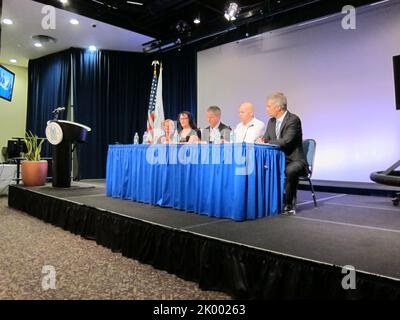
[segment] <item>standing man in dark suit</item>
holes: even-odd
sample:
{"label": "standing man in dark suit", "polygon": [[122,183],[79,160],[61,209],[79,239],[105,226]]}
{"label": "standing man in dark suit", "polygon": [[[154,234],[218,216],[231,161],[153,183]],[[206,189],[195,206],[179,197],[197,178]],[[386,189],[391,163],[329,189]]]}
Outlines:
{"label": "standing man in dark suit", "polygon": [[221,109],[217,106],[210,106],[207,110],[207,119],[209,126],[204,129],[202,133],[202,140],[208,143],[213,143],[216,141],[222,142],[222,139],[225,143],[230,141],[230,136],[231,128],[221,122]]}
{"label": "standing man in dark suit", "polygon": [[302,136],[302,130],[301,121],[297,115],[290,113],[287,109],[287,97],[282,93],[276,93],[267,98],[266,109],[267,113],[271,118],[268,123],[266,131],[263,137],[256,141],[260,143],[266,142],[280,146],[286,156],[285,181],[285,204],[283,214],[295,214],[295,207],[293,202],[295,197],[299,181],[299,177],[307,173],[308,168],[303,149]]}

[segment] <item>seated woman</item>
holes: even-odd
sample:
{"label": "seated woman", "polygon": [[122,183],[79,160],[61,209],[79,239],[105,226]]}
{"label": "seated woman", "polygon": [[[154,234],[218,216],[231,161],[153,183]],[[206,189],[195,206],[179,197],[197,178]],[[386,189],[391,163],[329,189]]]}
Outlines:
{"label": "seated woman", "polygon": [[181,129],[179,131],[178,129],[179,138],[180,142],[187,143],[198,143],[201,139],[201,133],[194,122],[193,118],[190,112],[186,111],[184,111],[180,113],[178,117]]}
{"label": "seated woman", "polygon": [[159,137],[157,141],[157,144],[169,144],[173,142],[173,136],[175,131],[174,124],[173,120],[169,119],[165,119],[167,120],[162,121],[161,126],[162,124],[163,132],[162,136]]}

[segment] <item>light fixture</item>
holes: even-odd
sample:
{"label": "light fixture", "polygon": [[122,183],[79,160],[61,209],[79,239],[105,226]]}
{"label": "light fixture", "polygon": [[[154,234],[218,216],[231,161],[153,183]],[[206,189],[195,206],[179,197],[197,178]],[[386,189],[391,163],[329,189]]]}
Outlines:
{"label": "light fixture", "polygon": [[64,5],[67,5],[68,4],[68,0],[60,0],[58,1]]}
{"label": "light fixture", "polygon": [[144,4],[141,2],[131,1],[127,1],[128,4],[137,5],[141,6]]}
{"label": "light fixture", "polygon": [[6,18],[2,20],[2,23],[6,25],[12,25],[13,23],[14,22],[10,19]]}
{"label": "light fixture", "polygon": [[56,43],[57,41],[57,39],[50,36],[44,35],[35,35],[31,37],[33,41],[35,47],[40,48],[44,46],[50,45]]}
{"label": "light fixture", "polygon": [[9,61],[12,63],[17,63],[17,60],[15,58],[11,58]]}
{"label": "light fixture", "polygon": [[389,2],[389,0],[382,0],[384,1],[375,2],[370,4],[370,6],[374,6]]}
{"label": "light fixture", "polygon": [[187,22],[183,20],[179,20],[176,24],[175,27],[176,31],[180,34],[182,34],[190,30],[191,27],[190,26]]}
{"label": "light fixture", "polygon": [[198,16],[200,15],[196,16],[193,22],[196,24],[200,24],[201,20],[200,21],[200,16]]}
{"label": "light fixture", "polygon": [[93,45],[90,45],[89,47],[89,51],[93,52],[97,51],[97,47]]}
{"label": "light fixture", "polygon": [[224,16],[228,21],[232,21],[236,20],[240,10],[238,4],[234,2],[230,2],[226,7]]}
{"label": "light fixture", "polygon": [[70,24],[75,25],[79,25],[79,20],[75,19],[70,19],[69,23],[70,21]]}
{"label": "light fixture", "polygon": [[181,38],[177,38],[175,41],[167,42],[164,43],[160,40],[154,40],[150,42],[143,44],[144,48],[143,47],[143,52],[146,54],[157,52],[161,52],[166,49],[173,47],[178,46],[182,44],[182,42]]}
{"label": "light fixture", "polygon": [[159,50],[162,44],[161,40],[155,40],[142,44],[143,48],[143,52],[145,53],[149,53],[154,51]]}

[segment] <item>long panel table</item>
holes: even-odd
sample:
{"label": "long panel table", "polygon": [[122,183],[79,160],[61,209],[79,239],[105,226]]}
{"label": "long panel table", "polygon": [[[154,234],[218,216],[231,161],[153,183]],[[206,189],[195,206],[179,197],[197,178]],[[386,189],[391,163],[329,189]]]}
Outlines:
{"label": "long panel table", "polygon": [[174,144],[169,145],[109,145],[106,175],[106,192],[108,196],[188,211],[219,218],[227,218],[239,221],[250,220],[266,216],[275,215],[282,212],[283,206],[285,158],[284,153],[278,148],[271,146],[248,144]]}

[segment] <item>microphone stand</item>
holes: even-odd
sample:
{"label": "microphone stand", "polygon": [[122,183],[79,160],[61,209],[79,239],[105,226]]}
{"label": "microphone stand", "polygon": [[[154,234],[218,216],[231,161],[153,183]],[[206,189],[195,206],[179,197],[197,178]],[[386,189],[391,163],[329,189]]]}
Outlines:
{"label": "microphone stand", "polygon": [[54,119],[52,120],[58,120],[59,114],[60,112],[65,110],[65,108],[63,107],[58,107],[60,108],[56,108],[55,111],[54,109],[52,113],[54,113]]}
{"label": "microphone stand", "polygon": [[253,125],[255,124],[252,124],[246,128],[246,131],[243,139],[243,143],[245,143],[245,139],[247,135],[248,129],[255,126]]}

